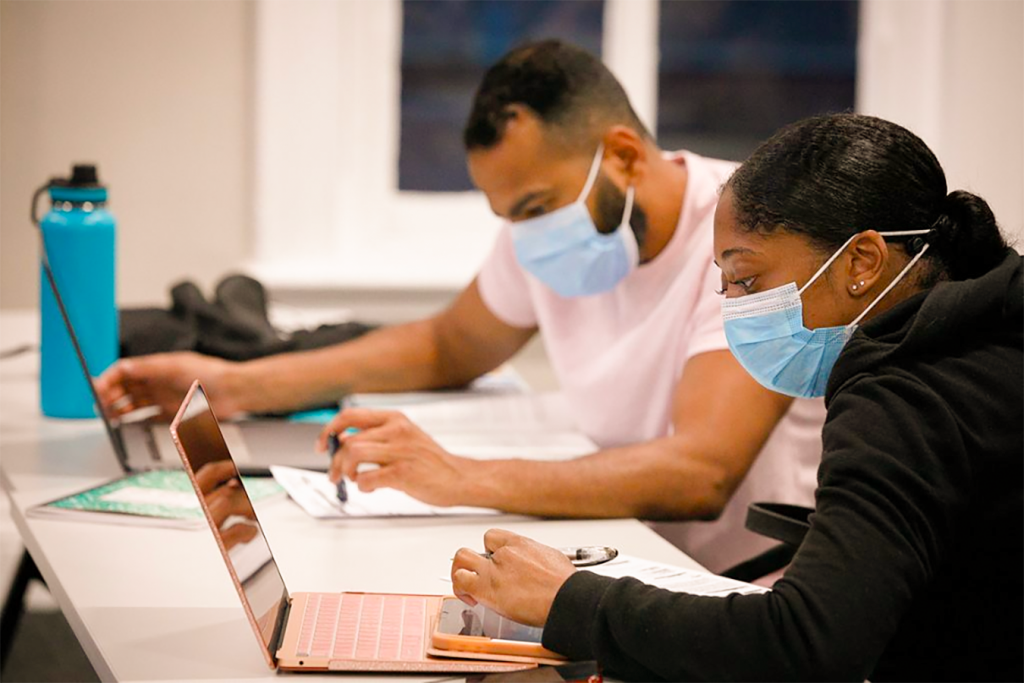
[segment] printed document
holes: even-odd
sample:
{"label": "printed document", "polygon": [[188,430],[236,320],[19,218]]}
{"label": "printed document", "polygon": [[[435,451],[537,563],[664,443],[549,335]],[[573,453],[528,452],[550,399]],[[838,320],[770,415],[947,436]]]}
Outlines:
{"label": "printed document", "polygon": [[614,560],[585,569],[601,575],[617,578],[629,576],[651,585],[673,591],[705,596],[725,596],[733,593],[746,594],[769,592],[767,588],[712,574],[704,571],[684,568],[623,555],[619,555]]}
{"label": "printed document", "polygon": [[482,459],[517,458],[548,460],[569,459],[597,451],[598,447],[576,427],[564,395],[558,393],[520,393],[460,398],[456,400],[443,400],[405,406],[400,409],[409,419],[432,437],[446,450],[456,455]]}
{"label": "printed document", "polygon": [[271,471],[275,480],[282,486],[291,498],[310,515],[318,519],[339,519],[355,517],[478,515],[494,515],[500,513],[494,509],[460,506],[446,507],[432,506],[417,500],[400,491],[392,489],[381,489],[371,493],[362,493],[354,483],[349,482],[347,489],[348,501],[343,503],[338,500],[336,485],[330,481],[325,473],[282,466],[272,466]]}

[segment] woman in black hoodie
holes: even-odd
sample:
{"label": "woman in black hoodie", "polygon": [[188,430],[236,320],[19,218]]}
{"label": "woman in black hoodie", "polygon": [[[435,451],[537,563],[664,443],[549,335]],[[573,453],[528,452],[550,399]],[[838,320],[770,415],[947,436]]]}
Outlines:
{"label": "woman in black hoodie", "polygon": [[1024,375],[1022,258],[1006,244],[985,201],[964,191],[947,193],[944,172],[922,140],[895,124],[862,115],[842,114],[803,120],[778,132],[739,168],[724,188],[715,221],[715,254],[723,275],[725,333],[738,360],[765,386],[794,396],[824,395],[829,414],[823,431],[824,451],[810,530],[788,570],[769,593],[712,598],[670,592],[630,579],[615,580],[573,569],[559,552],[505,531],[493,530],[484,538],[490,559],[462,549],[451,571],[456,592],[522,622],[545,626],[543,644],[574,659],[598,659],[612,675],[630,679],[1024,680]]}

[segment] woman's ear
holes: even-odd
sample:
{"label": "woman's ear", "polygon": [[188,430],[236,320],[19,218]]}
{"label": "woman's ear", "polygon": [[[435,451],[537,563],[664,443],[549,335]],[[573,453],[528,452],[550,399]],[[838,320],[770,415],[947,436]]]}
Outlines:
{"label": "woman's ear", "polygon": [[847,247],[845,260],[847,264],[844,284],[847,294],[853,298],[860,298],[875,290],[882,278],[889,255],[888,247],[884,239],[877,231],[869,230],[858,235]]}

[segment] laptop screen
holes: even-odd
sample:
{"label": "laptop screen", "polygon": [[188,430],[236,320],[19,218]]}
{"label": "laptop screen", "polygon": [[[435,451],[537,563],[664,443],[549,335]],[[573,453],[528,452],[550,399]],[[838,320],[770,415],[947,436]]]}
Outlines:
{"label": "laptop screen", "polygon": [[288,602],[288,593],[254,510],[203,389],[197,380],[192,386],[171,426],[171,432],[192,483],[203,503],[204,511],[246,610],[249,619],[265,647],[269,662],[273,663],[276,645]]}
{"label": "laptop screen", "polygon": [[89,389],[91,393],[96,414],[101,418],[115,454],[122,469],[126,473],[130,471],[128,456],[122,438],[118,422],[110,419],[103,408],[96,389],[83,351],[79,343],[77,334],[73,326],[63,298],[57,285],[56,278],[50,266],[45,240],[40,229],[39,233],[40,245],[40,255],[43,271],[50,286],[56,304]]}

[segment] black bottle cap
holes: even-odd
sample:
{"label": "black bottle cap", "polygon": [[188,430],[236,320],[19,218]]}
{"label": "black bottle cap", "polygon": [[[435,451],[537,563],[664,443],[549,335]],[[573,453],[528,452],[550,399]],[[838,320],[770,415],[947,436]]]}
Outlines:
{"label": "black bottle cap", "polygon": [[93,164],[74,164],[72,170],[72,174],[67,186],[76,187],[99,186],[97,167]]}

